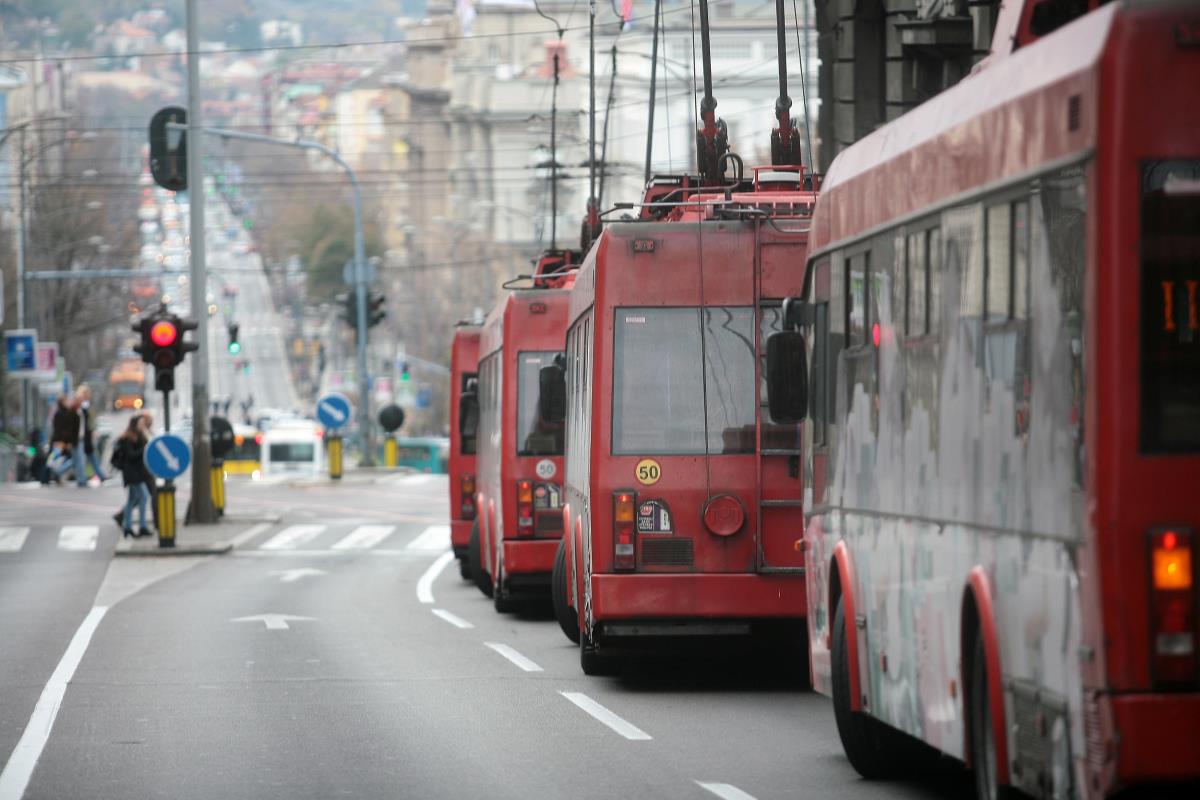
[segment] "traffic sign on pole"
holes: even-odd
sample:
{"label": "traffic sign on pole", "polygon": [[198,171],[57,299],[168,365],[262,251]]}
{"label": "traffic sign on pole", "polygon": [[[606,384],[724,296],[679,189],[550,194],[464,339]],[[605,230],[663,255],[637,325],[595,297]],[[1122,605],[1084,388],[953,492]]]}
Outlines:
{"label": "traffic sign on pole", "polygon": [[21,373],[32,373],[36,368],[37,332],[33,328],[4,331],[5,347],[5,372],[19,377]]}
{"label": "traffic sign on pole", "polygon": [[323,396],[318,400],[316,412],[319,421],[328,429],[339,429],[347,425],[351,421],[352,411],[349,400],[343,395],[339,393],[330,393]]}
{"label": "traffic sign on pole", "polygon": [[163,434],[151,440],[147,445],[144,452],[144,463],[151,473],[160,478],[171,480],[183,474],[190,464],[191,458],[190,447],[183,438],[173,434]]}

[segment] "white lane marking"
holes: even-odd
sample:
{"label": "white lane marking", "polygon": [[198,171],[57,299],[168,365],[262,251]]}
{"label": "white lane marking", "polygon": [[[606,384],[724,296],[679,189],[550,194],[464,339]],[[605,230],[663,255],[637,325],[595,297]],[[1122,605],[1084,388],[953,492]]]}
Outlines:
{"label": "white lane marking", "polygon": [[61,550],[76,551],[92,551],[96,549],[99,532],[98,526],[63,526],[60,531],[57,547]]}
{"label": "white lane marking", "polygon": [[267,630],[287,630],[291,627],[288,624],[289,621],[314,621],[312,617],[281,614],[270,614],[264,614],[235,618],[229,621],[238,623],[251,622],[260,622],[264,623]]}
{"label": "white lane marking", "polygon": [[0,551],[5,552],[15,552],[22,548],[30,529],[27,527],[0,527]]}
{"label": "white lane marking", "polygon": [[232,538],[230,541],[231,546],[235,548],[239,547],[267,530],[272,526],[272,523],[260,523],[251,527],[245,531]]}
{"label": "white lane marking", "polygon": [[469,629],[474,627],[473,624],[444,609],[431,609],[433,614],[460,629]]}
{"label": "white lane marking", "polygon": [[259,549],[270,550],[293,550],[315,538],[326,529],[326,525],[291,525],[284,529],[261,545]]}
{"label": "white lane marking", "polygon": [[272,571],[271,575],[280,577],[281,582],[295,582],[304,577],[311,576],[315,576],[328,574],[326,571],[314,568],[299,568],[295,569]]}
{"label": "white lane marking", "polygon": [[755,797],[730,784],[722,783],[696,781],[697,785],[709,792],[724,800],[756,800]]}
{"label": "white lane marking", "polygon": [[450,529],[448,525],[430,525],[417,537],[407,545],[407,549],[437,552],[444,551],[450,547]]}
{"label": "white lane marking", "polygon": [[427,473],[405,475],[395,479],[394,483],[404,485],[409,485],[413,486],[422,485],[436,479],[435,475]]}
{"label": "white lane marking", "polygon": [[605,707],[583,693],[560,691],[560,694],[597,720],[625,738],[631,740],[652,740],[651,736]]}
{"label": "white lane marking", "polygon": [[485,646],[495,651],[518,667],[527,672],[539,672],[543,670],[540,666],[520,653],[510,646],[501,643],[491,642],[484,642]]}
{"label": "white lane marking", "polygon": [[441,572],[454,558],[454,554],[450,552],[445,552],[425,571],[417,583],[416,592],[419,602],[431,605],[434,601],[432,590],[432,584]]}
{"label": "white lane marking", "polygon": [[68,686],[100,622],[108,609],[105,605],[92,608],[74,635],[63,656],[39,697],[28,723],[0,776],[0,800],[19,800],[24,794],[42,752],[48,740]]}
{"label": "white lane marking", "polygon": [[349,534],[333,545],[333,550],[360,550],[373,548],[389,536],[395,529],[395,525],[360,525]]}

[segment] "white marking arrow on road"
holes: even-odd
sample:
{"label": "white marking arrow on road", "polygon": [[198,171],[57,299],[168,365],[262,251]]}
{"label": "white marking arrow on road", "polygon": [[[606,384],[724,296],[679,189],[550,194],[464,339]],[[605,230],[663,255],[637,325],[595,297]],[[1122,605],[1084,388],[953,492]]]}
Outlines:
{"label": "white marking arrow on road", "polygon": [[156,449],[163,458],[171,470],[175,471],[179,469],[179,462],[173,455],[170,450],[166,445],[165,442],[160,440],[156,444]]}
{"label": "white marking arrow on road", "polygon": [[281,582],[295,582],[304,577],[311,576],[315,576],[328,574],[326,571],[314,568],[298,568],[296,569],[273,571],[271,575],[280,577]]}
{"label": "white marking arrow on road", "polygon": [[285,630],[289,629],[288,621],[315,621],[312,617],[288,615],[282,614],[260,614],[262,615],[249,616],[231,619],[230,622],[263,622],[267,630]]}

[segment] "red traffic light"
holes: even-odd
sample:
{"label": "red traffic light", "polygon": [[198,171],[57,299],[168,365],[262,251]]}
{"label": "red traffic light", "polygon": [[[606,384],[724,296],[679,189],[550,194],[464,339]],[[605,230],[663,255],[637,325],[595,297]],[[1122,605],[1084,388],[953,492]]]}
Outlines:
{"label": "red traffic light", "polygon": [[160,320],[153,325],[150,331],[150,338],[153,343],[160,347],[167,347],[171,345],[176,341],[178,334],[177,327],[173,322],[166,320]]}

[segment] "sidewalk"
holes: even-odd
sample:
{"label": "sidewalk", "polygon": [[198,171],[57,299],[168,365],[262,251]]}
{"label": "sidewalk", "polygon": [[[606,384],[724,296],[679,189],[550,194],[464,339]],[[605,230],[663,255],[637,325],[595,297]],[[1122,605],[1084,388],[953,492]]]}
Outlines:
{"label": "sidewalk", "polygon": [[117,545],[115,556],[120,557],[139,557],[221,555],[229,552],[243,541],[263,531],[267,525],[278,523],[281,517],[273,515],[229,515],[216,524],[182,524],[182,518],[177,524],[174,548],[160,548],[157,536],[136,539],[122,538]]}

